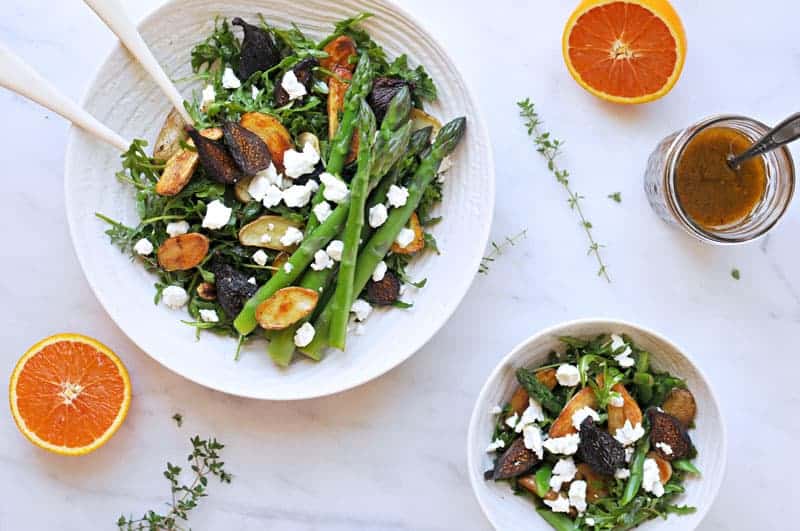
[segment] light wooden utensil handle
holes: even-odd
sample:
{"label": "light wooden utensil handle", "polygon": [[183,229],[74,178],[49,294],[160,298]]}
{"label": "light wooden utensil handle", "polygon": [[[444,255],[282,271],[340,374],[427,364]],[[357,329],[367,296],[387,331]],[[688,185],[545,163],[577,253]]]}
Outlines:
{"label": "light wooden utensil handle", "polygon": [[118,0],[83,0],[117,36],[130,53],[134,56],[145,70],[153,79],[182,117],[186,124],[194,124],[193,120],[183,106],[183,97],[163,70],[133,23],[126,14],[122,6]]}
{"label": "light wooden utensil handle", "polygon": [[131,143],[100,122],[72,100],[65,96],[21,59],[0,43],[0,85],[21,95],[55,112],[98,138],[122,151],[127,151]]}

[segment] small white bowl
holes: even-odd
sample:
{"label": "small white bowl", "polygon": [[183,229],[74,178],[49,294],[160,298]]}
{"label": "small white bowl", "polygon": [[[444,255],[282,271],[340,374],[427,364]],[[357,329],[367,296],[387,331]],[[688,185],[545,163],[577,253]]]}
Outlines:
{"label": "small white bowl", "polygon": [[652,366],[685,379],[696,400],[698,408],[695,428],[690,431],[691,438],[698,451],[698,456],[694,462],[702,472],[701,478],[688,478],[685,484],[686,492],[679,497],[677,503],[696,507],[697,511],[690,515],[671,515],[667,520],[655,519],[642,524],[638,529],[651,530],[689,530],[697,527],[715,499],[724,475],[727,445],[725,428],[718,404],[709,384],[699,369],[679,347],[655,332],[627,322],[603,319],[586,319],[559,324],[537,333],[514,348],[495,368],[478,396],[470,422],[467,444],[469,476],[473,490],[484,513],[497,530],[550,530],[550,526],[537,514],[530,498],[515,495],[505,482],[484,481],[483,473],[492,467],[492,457],[484,451],[490,442],[495,420],[490,411],[495,405],[503,405],[509,400],[516,386],[515,369],[522,367],[534,367],[544,364],[550,351],[564,352],[558,337],[563,336],[591,338],[604,333],[624,333],[630,336],[637,345],[650,352]]}

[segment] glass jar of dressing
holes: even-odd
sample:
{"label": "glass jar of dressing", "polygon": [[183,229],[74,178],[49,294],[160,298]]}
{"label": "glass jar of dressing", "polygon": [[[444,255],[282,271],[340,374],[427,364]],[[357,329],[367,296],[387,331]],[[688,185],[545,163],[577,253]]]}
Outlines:
{"label": "glass jar of dressing", "polygon": [[728,166],[727,157],[743,152],[771,129],[761,122],[742,116],[722,115],[708,118],[664,138],[649,157],[644,180],[645,191],[655,212],[668,223],[677,225],[699,240],[716,244],[737,244],[753,240],[763,235],[775,225],[787,209],[794,191],[794,164],[789,150],[786,146],[748,160],[735,169]]}

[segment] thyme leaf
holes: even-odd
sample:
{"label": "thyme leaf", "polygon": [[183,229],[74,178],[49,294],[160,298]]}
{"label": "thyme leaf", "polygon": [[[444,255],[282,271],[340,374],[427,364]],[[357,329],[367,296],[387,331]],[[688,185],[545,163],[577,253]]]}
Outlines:
{"label": "thyme leaf", "polygon": [[527,229],[525,229],[513,236],[507,236],[499,243],[492,241],[490,244],[491,248],[491,252],[482,258],[479,268],[479,273],[484,274],[488,274],[492,262],[493,262],[509,248],[514,246],[527,236]]}

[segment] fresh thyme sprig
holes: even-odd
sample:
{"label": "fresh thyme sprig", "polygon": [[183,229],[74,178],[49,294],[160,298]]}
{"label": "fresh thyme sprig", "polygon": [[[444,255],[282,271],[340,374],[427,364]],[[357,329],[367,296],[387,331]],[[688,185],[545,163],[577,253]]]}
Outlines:
{"label": "fresh thyme sprig", "polygon": [[175,413],[171,418],[175,421],[178,427],[181,427],[183,422],[183,417],[181,413]]}
{"label": "fresh thyme sprig", "polygon": [[527,236],[527,229],[525,229],[513,236],[506,236],[499,244],[492,240],[491,245],[492,251],[486,256],[481,259],[481,263],[479,267],[479,273],[484,274],[488,274],[490,268],[490,264],[495,261],[498,256],[502,255],[504,251],[516,244]]}
{"label": "fresh thyme sprig", "polygon": [[207,496],[206,489],[209,475],[215,476],[223,483],[230,483],[232,476],[224,468],[224,462],[220,460],[220,451],[225,447],[215,439],[202,439],[196,436],[191,439],[193,449],[187,460],[191,463],[191,469],[194,473],[194,478],[190,484],[183,484],[180,479],[182,468],[168,462],[164,474],[170,484],[171,496],[170,508],[168,512],[162,515],[152,510],[147,511],[142,517],[135,519],[131,517],[120,516],[116,523],[120,531],[174,531],[183,530],[182,523],[188,521],[188,513],[196,507],[201,498]]}
{"label": "fresh thyme sprig", "polygon": [[542,132],[541,127],[542,123],[533,103],[527,98],[517,103],[529,136],[533,137],[537,152],[541,154],[547,162],[548,169],[565,189],[568,195],[568,203],[571,209],[577,213],[582,227],[586,233],[589,243],[588,253],[596,258],[599,267],[598,274],[610,283],[610,278],[607,267],[602,258],[600,251],[601,245],[593,238],[591,222],[586,219],[581,207],[581,201],[585,197],[573,191],[568,178],[569,172],[559,168],[556,161],[564,142],[551,136],[550,132]]}

